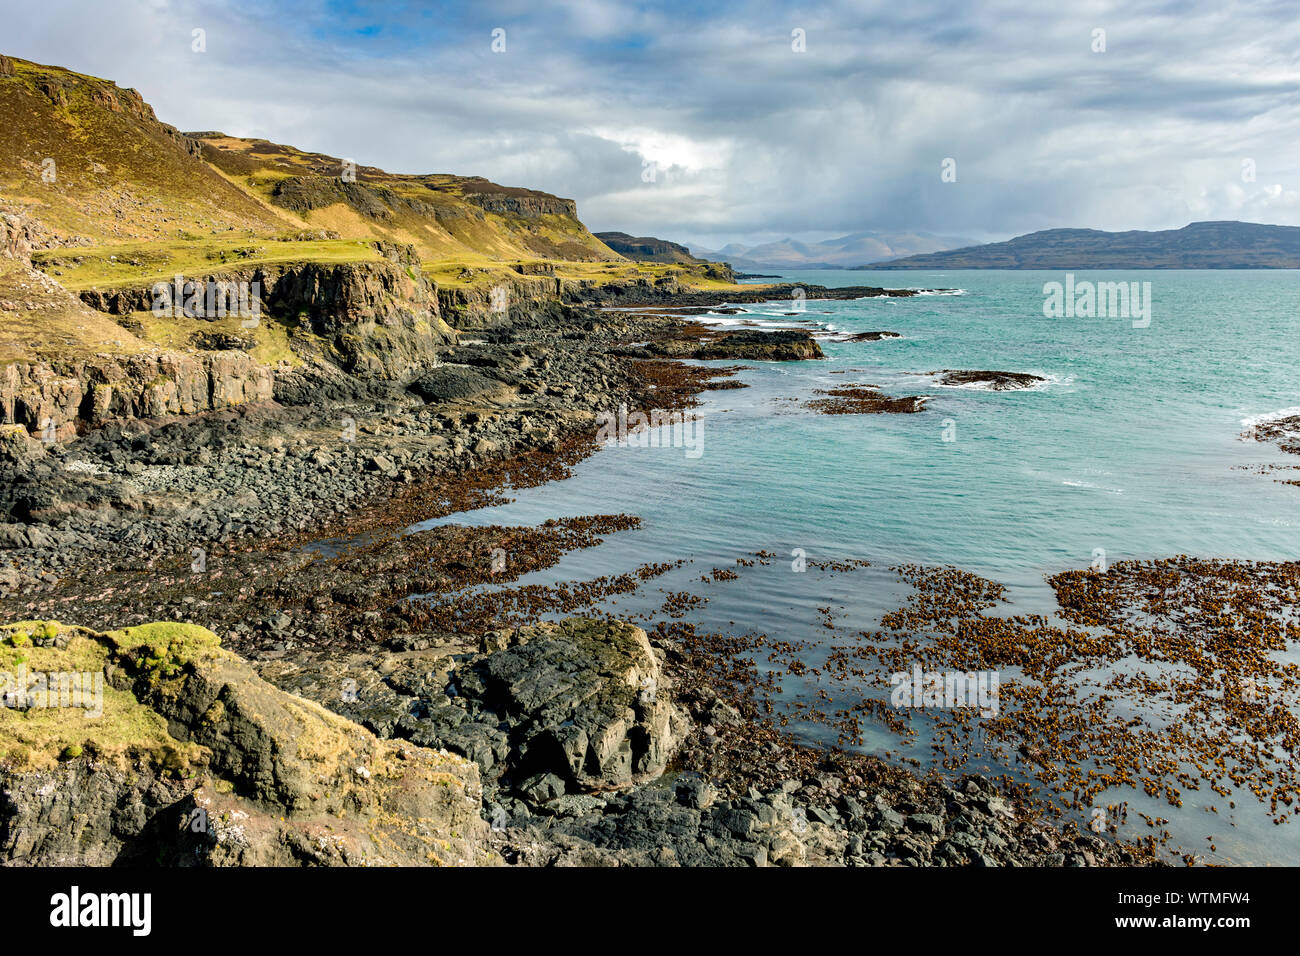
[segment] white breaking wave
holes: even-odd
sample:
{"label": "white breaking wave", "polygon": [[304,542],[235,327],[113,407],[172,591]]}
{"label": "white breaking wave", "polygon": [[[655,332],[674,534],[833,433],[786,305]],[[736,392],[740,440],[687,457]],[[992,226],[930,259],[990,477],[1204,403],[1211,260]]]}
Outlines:
{"label": "white breaking wave", "polygon": [[1241,419],[1242,431],[1239,436],[1240,440],[1252,442],[1257,441],[1256,430],[1260,425],[1300,415],[1300,405],[1286,408],[1256,416]]}
{"label": "white breaking wave", "polygon": [[1098,490],[1111,494],[1124,494],[1123,489],[1103,486],[1099,486],[1090,482],[1065,479],[1061,483],[1066,486]]}
{"label": "white breaking wave", "polygon": [[989,382],[976,382],[956,384],[943,384],[938,379],[938,375],[919,376],[920,380],[928,383],[934,387],[946,389],[997,392],[1006,391],[1019,392],[1042,391],[1052,387],[1073,385],[1075,380],[1072,376],[1061,376],[1035,371],[1028,373],[1040,376],[1043,381],[1017,388],[1007,389],[997,389]]}

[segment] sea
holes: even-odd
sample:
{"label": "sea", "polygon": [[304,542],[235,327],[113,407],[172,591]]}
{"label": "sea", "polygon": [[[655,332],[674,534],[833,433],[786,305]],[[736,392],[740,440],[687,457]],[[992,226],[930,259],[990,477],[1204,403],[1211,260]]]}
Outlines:
{"label": "sea", "polygon": [[[1079,271],[1069,282],[1134,282],[1150,296],[1143,316],[1049,314],[1050,283],[1067,283],[1066,273],[1031,271],[781,271],[772,282],[936,290],[907,298],[789,299],[696,318],[721,327],[807,328],[819,337],[826,361],[703,363],[743,367],[735,377],[749,387],[703,393],[690,448],[665,433],[659,447],[629,447],[613,442],[574,467],[572,477],[512,493],[510,503],[441,518],[432,523],[531,525],[563,516],[628,513],[642,518],[639,528],[617,533],[513,584],[553,584],[627,572],[652,562],[686,562],[633,593],[602,599],[600,609],[648,622],[660,618],[667,593],[686,590],[708,599],[685,618],[702,628],[803,642],[812,665],[848,635],[878,627],[881,615],[901,605],[908,593],[891,568],[903,564],[954,566],[1002,583],[1009,601],[996,614],[1053,613],[1056,601],[1044,578],[1059,571],[1176,555],[1263,560],[1300,560],[1300,487],[1280,482],[1300,460],[1252,437],[1255,422],[1300,412],[1300,273],[1288,271]],[[1208,791],[1186,792],[1182,808],[1118,787],[1104,798],[1169,820],[1169,852],[1223,865],[1300,863],[1300,819],[1278,825],[1250,793],[1236,795],[1234,811]],[[918,414],[823,415],[804,406],[822,389],[868,384],[888,394],[930,396]],[[940,385],[936,373],[949,368],[1029,372],[1046,380],[1036,387],[1008,392]],[[933,764],[925,736],[903,741],[883,726],[867,726],[859,750]],[[815,746],[834,744],[834,731],[793,714],[791,732]],[[787,705],[817,693],[812,683],[787,676],[780,700]],[[871,567],[851,573],[817,569],[816,562],[867,560]],[[1120,832],[1136,838],[1150,832],[1134,812]],[[852,343],[849,334],[890,331],[899,337]],[[736,579],[702,582],[715,567],[735,570]],[[1300,662],[1294,647],[1279,658]],[[835,629],[822,624],[828,607]]]}

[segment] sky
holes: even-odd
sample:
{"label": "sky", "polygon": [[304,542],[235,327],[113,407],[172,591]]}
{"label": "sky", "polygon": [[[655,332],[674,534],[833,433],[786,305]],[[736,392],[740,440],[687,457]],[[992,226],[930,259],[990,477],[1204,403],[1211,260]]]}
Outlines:
{"label": "sky", "polygon": [[100,76],[139,90],[161,119],[181,128],[264,138],[398,172],[475,174],[572,198],[589,228],[658,236],[705,249],[791,237],[808,241],[860,231],[926,232],[992,241],[1043,228],[1164,229],[1213,218],[1300,225],[1300,3],[1290,2],[1071,2],[979,2],[627,3],[616,0],[478,0],[462,3],[343,0],[95,0],[0,0],[0,52]]}

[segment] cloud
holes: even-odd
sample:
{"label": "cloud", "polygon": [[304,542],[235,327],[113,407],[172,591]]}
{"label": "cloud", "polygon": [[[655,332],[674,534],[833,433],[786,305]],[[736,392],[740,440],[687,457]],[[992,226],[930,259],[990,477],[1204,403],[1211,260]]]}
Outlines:
{"label": "cloud", "polygon": [[[1046,227],[1169,228],[1198,217],[1300,223],[1300,64],[1300,24],[1282,2],[1223,8],[1213,2],[1089,2],[1064,11],[1028,2],[902,4],[815,0],[792,11],[777,2],[629,4],[612,0],[474,3],[156,0],[135,4],[1,1],[8,53],[100,75],[139,89],[163,119],[179,126],[267,137],[398,171],[477,174],[574,198],[589,226],[688,241],[916,230],[993,239]],[[194,28],[207,30],[207,53],[190,51]],[[956,182],[939,178],[944,158],[956,160]],[[505,53],[491,49],[494,29],[505,30]],[[791,48],[794,29],[805,31],[806,51]],[[1244,159],[1254,160],[1256,180],[1243,178]]]}

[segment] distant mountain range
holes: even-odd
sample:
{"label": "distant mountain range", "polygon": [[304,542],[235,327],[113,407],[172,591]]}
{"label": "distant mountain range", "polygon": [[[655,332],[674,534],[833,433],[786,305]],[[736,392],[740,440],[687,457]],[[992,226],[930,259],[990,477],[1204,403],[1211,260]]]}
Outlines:
{"label": "distant mountain range", "polygon": [[1090,229],[1054,229],[1030,233],[1007,241],[910,256],[883,263],[857,265],[861,269],[1195,269],[1300,268],[1300,227],[1270,225],[1231,221],[1195,222],[1177,230],[1108,232]]}
{"label": "distant mountain range", "polygon": [[731,243],[716,251],[697,251],[696,256],[715,261],[726,261],[739,270],[783,269],[850,268],[872,262],[951,249],[971,244],[972,240],[917,232],[893,233],[874,231],[863,231],[814,243],[805,243],[791,238],[752,246]]}

